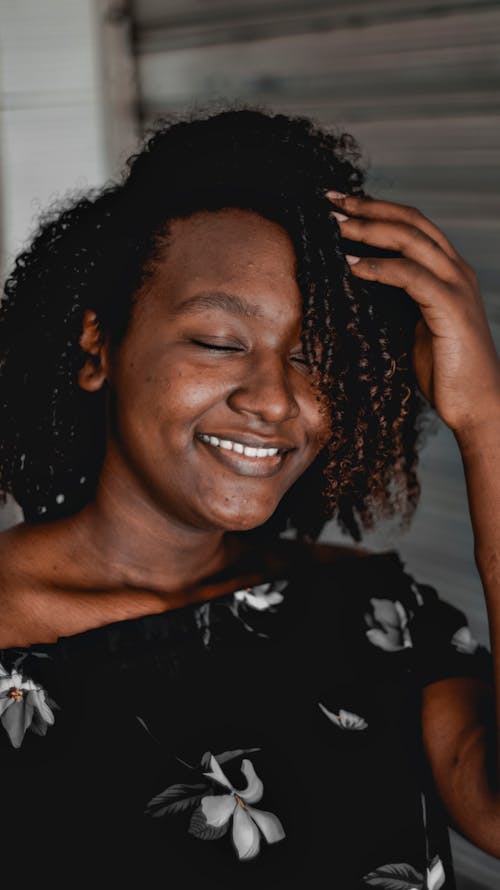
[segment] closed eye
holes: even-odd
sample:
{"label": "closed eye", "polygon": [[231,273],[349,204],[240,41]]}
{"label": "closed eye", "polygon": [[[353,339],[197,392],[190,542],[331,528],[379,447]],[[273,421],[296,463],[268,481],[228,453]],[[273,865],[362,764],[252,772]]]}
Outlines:
{"label": "closed eye", "polygon": [[223,345],[218,345],[197,340],[191,340],[192,343],[203,348],[211,350],[220,351],[240,351],[240,347],[235,347]]}
{"label": "closed eye", "polygon": [[[194,339],[193,338],[190,342],[197,346],[209,350],[219,352],[236,352],[243,351],[241,347],[230,346],[211,343]],[[291,355],[291,359],[298,361],[299,364],[306,367],[310,364],[307,359],[303,354]]]}

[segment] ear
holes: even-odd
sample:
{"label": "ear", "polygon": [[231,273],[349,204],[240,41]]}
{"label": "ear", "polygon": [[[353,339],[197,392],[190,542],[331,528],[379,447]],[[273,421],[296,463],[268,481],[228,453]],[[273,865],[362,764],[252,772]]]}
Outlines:
{"label": "ear", "polygon": [[78,382],[81,388],[89,392],[97,391],[102,388],[107,378],[107,352],[106,343],[99,329],[99,323],[96,313],[92,310],[86,308],[83,319],[82,332],[79,342],[83,350],[87,355],[85,362],[78,372]]}

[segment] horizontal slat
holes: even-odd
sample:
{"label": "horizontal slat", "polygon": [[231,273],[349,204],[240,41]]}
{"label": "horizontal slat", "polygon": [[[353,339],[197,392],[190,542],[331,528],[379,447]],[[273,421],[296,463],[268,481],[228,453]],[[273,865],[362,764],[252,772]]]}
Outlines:
{"label": "horizontal slat", "polygon": [[[492,122],[500,107],[499,84],[500,54],[500,12],[499,8],[472,14],[452,14],[431,21],[413,21],[410,27],[401,22],[358,29],[347,29],[204,47],[196,49],[145,52],[139,40],[138,64],[142,113],[147,123],[166,111],[178,111],[195,102],[197,107],[219,99],[261,104],[291,113],[306,113],[324,123],[347,121],[364,125],[374,121],[403,126],[405,121],[426,119],[436,126],[436,119],[486,116]],[[498,127],[491,126],[486,144],[493,144],[491,132],[495,132],[498,145]],[[484,147],[480,130],[477,135],[476,151]]]}
{"label": "horizontal slat", "polygon": [[139,52],[170,50],[178,48],[227,43],[244,42],[283,35],[301,34],[348,27],[365,28],[370,25],[399,21],[416,23],[419,19],[434,20],[450,13],[460,11],[478,13],[496,8],[494,0],[437,0],[430,2],[415,0],[379,0],[376,4],[371,0],[312,0],[306,3],[301,0],[255,0],[251,3],[246,0],[215,0],[207,4],[206,0],[170,0],[167,6],[162,0],[135,0],[132,6],[136,26]]}

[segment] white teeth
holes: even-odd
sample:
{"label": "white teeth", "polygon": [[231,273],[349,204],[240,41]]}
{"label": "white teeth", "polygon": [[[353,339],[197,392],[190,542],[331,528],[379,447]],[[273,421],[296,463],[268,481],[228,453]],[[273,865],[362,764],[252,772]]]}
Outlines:
{"label": "white teeth", "polygon": [[215,436],[209,436],[205,434],[200,434],[199,438],[204,441],[225,450],[232,450],[240,454],[243,454],[248,457],[256,458],[261,458],[275,456],[278,452],[279,448],[268,448],[245,446],[241,443],[228,440],[220,439]]}

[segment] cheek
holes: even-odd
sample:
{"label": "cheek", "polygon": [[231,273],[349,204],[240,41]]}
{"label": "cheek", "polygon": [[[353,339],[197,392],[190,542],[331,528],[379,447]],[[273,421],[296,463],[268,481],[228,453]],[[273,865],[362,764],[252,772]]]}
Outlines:
{"label": "cheek", "polygon": [[158,485],[167,462],[179,476],[183,460],[193,447],[195,430],[200,418],[220,397],[216,382],[207,378],[202,369],[186,366],[152,348],[147,351],[142,343],[142,350],[135,346],[134,353],[127,355],[123,352],[115,366],[109,389],[108,407],[111,433],[117,449],[134,468]]}
{"label": "cheek", "polygon": [[179,417],[183,416],[195,422],[198,416],[214,404],[225,398],[226,383],[218,379],[212,379],[201,371],[183,370],[175,369],[171,370],[163,379],[167,381],[166,389],[162,389],[161,380],[156,380],[157,390],[156,400],[162,411],[168,410]]}
{"label": "cheek", "polygon": [[165,443],[166,438],[181,445],[185,444],[187,439],[192,437],[193,429],[201,416],[224,397],[225,382],[212,380],[199,370],[180,368],[173,364],[162,363],[162,365],[143,370],[139,375],[133,367],[126,368],[116,381],[115,402],[119,423],[124,435],[131,434],[135,438],[148,441],[151,447],[155,441]]}

